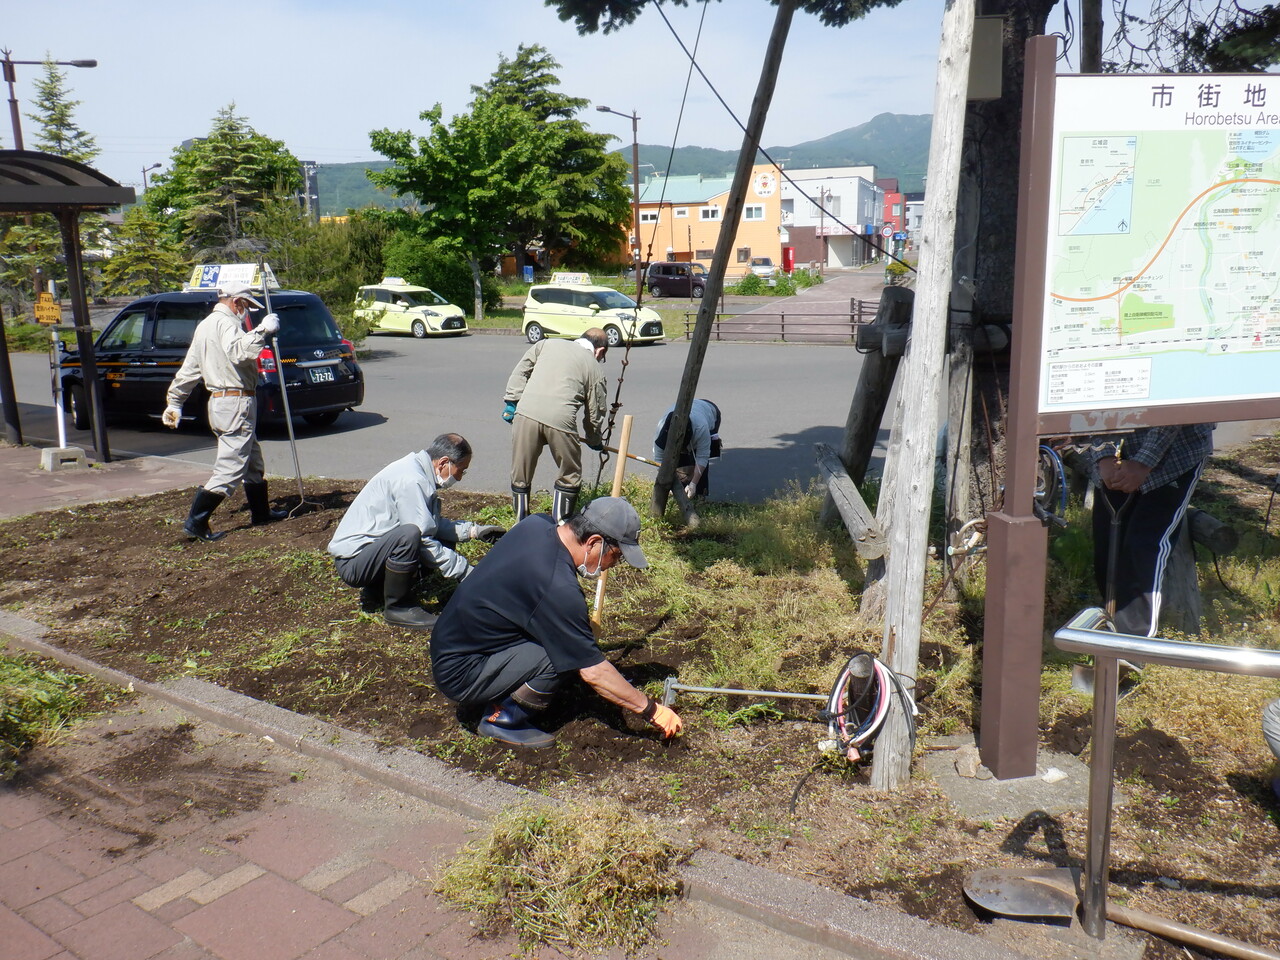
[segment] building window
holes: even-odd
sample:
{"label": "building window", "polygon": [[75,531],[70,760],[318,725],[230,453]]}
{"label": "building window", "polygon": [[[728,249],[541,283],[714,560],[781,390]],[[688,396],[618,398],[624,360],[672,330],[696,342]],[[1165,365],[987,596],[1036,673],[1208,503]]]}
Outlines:
{"label": "building window", "polygon": [[704,207],[700,209],[700,219],[704,221],[714,221],[720,219],[720,208],[717,206],[711,206],[709,207]]}
{"label": "building window", "polygon": [[751,247],[739,247],[736,252],[736,258],[738,263],[749,263],[751,258]]}
{"label": "building window", "polygon": [[749,221],[761,221],[765,219],[765,211],[763,205],[747,205],[744,209],[744,220]]}
{"label": "building window", "polygon": [[[840,196],[827,194],[823,197],[821,206],[825,208],[825,216],[840,216]],[[817,201],[811,205],[811,217],[820,217],[824,215]]]}
{"label": "building window", "polygon": [[711,260],[714,255],[714,249],[696,249],[695,256],[697,260]]}
{"label": "building window", "polygon": [[673,208],[673,216],[676,218],[688,218],[688,207]]}
{"label": "building window", "polygon": [[892,206],[892,216],[896,217],[901,216],[902,210],[901,204],[895,203]]}
{"label": "building window", "polygon": [[659,211],[641,211],[640,216],[640,223],[659,223]]}

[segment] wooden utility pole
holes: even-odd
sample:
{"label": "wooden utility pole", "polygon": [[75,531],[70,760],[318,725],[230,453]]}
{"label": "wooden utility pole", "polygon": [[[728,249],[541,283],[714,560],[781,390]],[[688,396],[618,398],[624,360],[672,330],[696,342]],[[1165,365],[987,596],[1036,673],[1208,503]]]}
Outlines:
{"label": "wooden utility pole", "polygon": [[[926,196],[912,332],[897,402],[901,431],[896,500],[889,527],[888,594],[881,658],[891,670],[914,679],[918,666],[929,516],[932,501],[936,435],[951,282],[951,270],[970,54],[974,25],[974,0],[949,0],[943,16],[927,180],[934,185]],[[896,789],[909,779],[911,762],[907,721],[895,700],[876,745],[870,785],[879,790]]]}
{"label": "wooden utility pole", "polygon": [[732,252],[752,169],[772,97],[795,5],[795,0],[778,0],[775,20],[752,105],[713,258],[691,339],[680,387],[670,423],[669,438],[654,486],[651,509],[656,517],[664,513],[674,480],[680,453],[687,441],[689,412],[695,396],[702,366],[713,325],[716,308],[722,294],[725,271]]}

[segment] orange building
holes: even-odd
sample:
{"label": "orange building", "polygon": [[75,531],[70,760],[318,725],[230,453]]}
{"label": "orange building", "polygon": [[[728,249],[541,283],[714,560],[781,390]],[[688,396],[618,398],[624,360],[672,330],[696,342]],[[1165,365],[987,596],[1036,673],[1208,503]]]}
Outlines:
{"label": "orange building", "polygon": [[[641,186],[639,207],[641,259],[646,262],[669,260],[702,262],[709,267],[716,246],[733,178],[692,176],[652,177]],[[782,264],[780,174],[773,164],[757,164],[753,169],[730,261],[726,266],[725,276],[733,280],[747,273],[752,257],[769,256],[775,265]]]}

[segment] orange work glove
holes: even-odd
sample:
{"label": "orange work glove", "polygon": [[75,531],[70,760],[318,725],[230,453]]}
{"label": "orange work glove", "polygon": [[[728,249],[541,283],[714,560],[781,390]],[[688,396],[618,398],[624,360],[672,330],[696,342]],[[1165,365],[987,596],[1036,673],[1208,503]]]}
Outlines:
{"label": "orange work glove", "polygon": [[680,717],[670,708],[650,698],[647,707],[641,714],[642,718],[657,727],[662,733],[665,740],[679,735],[683,729],[683,724]]}

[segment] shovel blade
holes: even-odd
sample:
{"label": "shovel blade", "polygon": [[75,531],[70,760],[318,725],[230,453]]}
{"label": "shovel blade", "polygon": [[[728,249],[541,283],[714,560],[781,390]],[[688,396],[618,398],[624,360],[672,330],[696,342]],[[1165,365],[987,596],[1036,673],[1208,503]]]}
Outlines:
{"label": "shovel blade", "polygon": [[995,869],[979,869],[970,874],[963,884],[964,893],[976,905],[1000,916],[1069,919],[1075,916],[1077,903],[1073,872],[1068,868],[1039,870]]}

